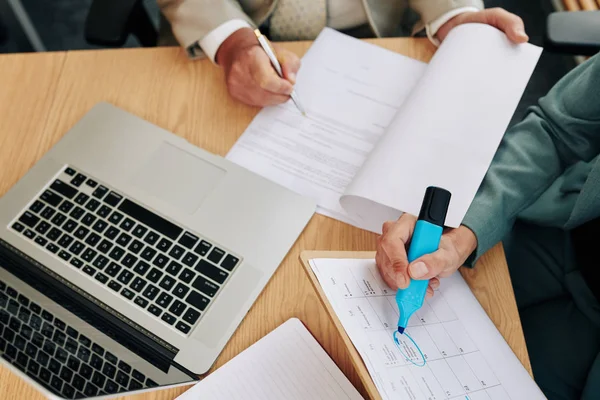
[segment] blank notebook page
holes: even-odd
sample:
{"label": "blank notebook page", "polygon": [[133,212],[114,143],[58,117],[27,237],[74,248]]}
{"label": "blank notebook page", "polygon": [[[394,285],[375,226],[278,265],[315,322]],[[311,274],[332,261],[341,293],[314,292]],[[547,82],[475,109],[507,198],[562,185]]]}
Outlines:
{"label": "blank notebook page", "polygon": [[178,400],[207,399],[242,399],[246,400],[315,399],[362,399],[361,396],[301,322],[297,318],[292,318],[251,346],[179,397]]}

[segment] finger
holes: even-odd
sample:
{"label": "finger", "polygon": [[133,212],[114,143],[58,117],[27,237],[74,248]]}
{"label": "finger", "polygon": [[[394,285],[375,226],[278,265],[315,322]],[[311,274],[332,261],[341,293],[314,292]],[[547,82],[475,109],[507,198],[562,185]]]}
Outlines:
{"label": "finger", "polygon": [[429,288],[430,286],[433,290],[437,290],[439,288],[440,284],[440,280],[436,277],[429,279]]}
{"label": "finger", "polygon": [[380,241],[380,248],[387,258],[389,262],[383,262],[382,270],[384,279],[393,289],[403,289],[407,287],[410,282],[407,270],[408,266],[408,262],[406,250],[406,244],[409,240],[414,228],[415,218],[405,213],[396,223],[390,225],[385,235],[383,235]]}
{"label": "finger", "polygon": [[274,105],[281,104],[289,100],[289,96],[285,95],[277,94],[267,91],[259,89],[258,91],[253,93],[251,101],[250,99],[251,104],[261,107],[270,106]]}
{"label": "finger", "polygon": [[292,85],[296,83],[296,75],[300,67],[301,62],[299,58],[295,54],[288,51],[278,51],[278,59],[281,65],[284,78],[288,80]]}
{"label": "finger", "polygon": [[385,221],[382,227],[382,235],[386,235],[389,230],[397,221]]}
{"label": "finger", "polygon": [[427,299],[432,298],[434,294],[434,290],[430,287],[428,285],[428,287],[426,291],[426,297]]}
{"label": "finger", "polygon": [[292,83],[278,76],[276,72],[273,68],[269,60],[266,56],[258,58],[251,69],[252,77],[258,86],[262,89],[269,92],[282,95],[290,95],[293,89]]}
{"label": "finger", "polygon": [[525,32],[524,23],[522,19],[516,15],[509,12],[501,8],[494,8],[485,10],[480,13],[472,13],[469,17],[478,19],[478,15],[483,18],[483,21],[472,21],[475,22],[483,22],[496,27],[504,32],[510,40],[516,43],[520,43],[527,42],[529,38]]}
{"label": "finger", "polygon": [[454,258],[450,252],[443,248],[441,248],[434,252],[420,257],[409,265],[409,273],[411,278],[421,280],[434,278],[442,273],[446,270],[451,268]]}

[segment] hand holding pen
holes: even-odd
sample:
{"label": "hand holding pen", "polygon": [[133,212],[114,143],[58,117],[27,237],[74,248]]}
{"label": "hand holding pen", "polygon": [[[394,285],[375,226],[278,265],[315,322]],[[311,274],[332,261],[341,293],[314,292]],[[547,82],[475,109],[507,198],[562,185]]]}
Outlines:
{"label": "hand holding pen", "polygon": [[247,104],[259,107],[278,104],[288,101],[293,90],[297,72],[300,66],[300,59],[293,53],[277,46],[272,44],[280,64],[283,77],[279,76],[267,54],[260,45],[256,36],[251,28],[242,28],[230,35],[220,46],[215,58],[216,62],[223,67],[229,92],[234,98]]}

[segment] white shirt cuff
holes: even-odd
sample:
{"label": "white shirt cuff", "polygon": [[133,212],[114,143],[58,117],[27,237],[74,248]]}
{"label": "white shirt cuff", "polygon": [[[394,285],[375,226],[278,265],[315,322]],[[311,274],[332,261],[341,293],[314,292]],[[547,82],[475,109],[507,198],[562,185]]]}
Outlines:
{"label": "white shirt cuff", "polygon": [[249,23],[241,19],[232,19],[220,25],[211,31],[198,42],[200,46],[208,58],[215,64],[215,57],[218,50],[222,43],[232,34],[239,29],[247,27],[251,27]]}
{"label": "white shirt cuff", "polygon": [[447,22],[451,19],[460,14],[467,12],[477,12],[481,9],[471,6],[467,6],[454,9],[444,14],[436,19],[430,23],[426,25],[426,33],[428,38],[434,45],[439,46],[440,42],[436,35],[438,30]]}

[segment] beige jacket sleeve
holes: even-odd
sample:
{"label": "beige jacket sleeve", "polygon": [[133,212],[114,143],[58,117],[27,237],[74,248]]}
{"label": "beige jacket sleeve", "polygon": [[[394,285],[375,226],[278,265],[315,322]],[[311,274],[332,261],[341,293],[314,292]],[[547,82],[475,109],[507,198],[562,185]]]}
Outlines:
{"label": "beige jacket sleeve", "polygon": [[241,19],[246,21],[252,26],[254,26],[252,19],[246,15],[240,6],[239,2],[232,0],[158,0],[157,2],[166,18],[170,22],[174,34],[178,42],[189,51],[189,47],[197,45],[197,41],[201,39],[211,31],[223,23],[233,19]]}

